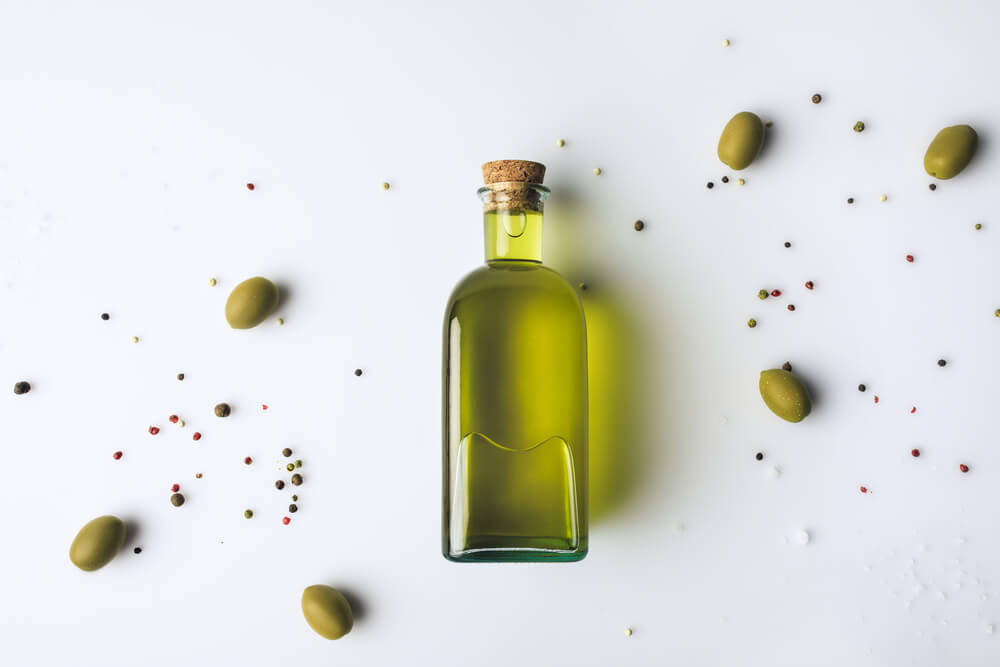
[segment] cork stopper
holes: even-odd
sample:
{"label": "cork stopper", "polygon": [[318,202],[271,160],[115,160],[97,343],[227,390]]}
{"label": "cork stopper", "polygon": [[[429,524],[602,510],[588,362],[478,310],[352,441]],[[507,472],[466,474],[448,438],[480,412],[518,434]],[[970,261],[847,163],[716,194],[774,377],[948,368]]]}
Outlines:
{"label": "cork stopper", "polygon": [[514,182],[538,184],[542,184],[546,168],[543,164],[525,160],[498,160],[485,163],[481,166],[485,185],[504,182]]}

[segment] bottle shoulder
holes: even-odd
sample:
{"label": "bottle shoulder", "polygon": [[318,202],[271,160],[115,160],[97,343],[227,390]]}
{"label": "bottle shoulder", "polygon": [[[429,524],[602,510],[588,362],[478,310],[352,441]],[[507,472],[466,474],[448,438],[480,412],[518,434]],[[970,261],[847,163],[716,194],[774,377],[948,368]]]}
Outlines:
{"label": "bottle shoulder", "polygon": [[566,300],[579,304],[579,297],[576,291],[564,277],[553,269],[542,264],[531,262],[492,262],[478,267],[467,274],[457,283],[451,294],[449,301],[449,308],[458,301],[469,298],[473,298],[478,294],[485,295],[499,290],[529,292],[555,300]]}

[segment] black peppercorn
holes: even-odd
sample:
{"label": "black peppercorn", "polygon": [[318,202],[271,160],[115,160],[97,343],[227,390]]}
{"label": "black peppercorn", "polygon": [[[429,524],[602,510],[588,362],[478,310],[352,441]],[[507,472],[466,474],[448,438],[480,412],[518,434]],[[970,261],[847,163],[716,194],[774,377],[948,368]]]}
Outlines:
{"label": "black peppercorn", "polygon": [[791,243],[786,241],[785,243],[784,241],[784,246],[785,248],[789,248],[791,247]]}
{"label": "black peppercorn", "polygon": [[714,183],[712,182],[707,182],[706,186],[708,189],[712,189],[714,187]]}
{"label": "black peppercorn", "polygon": [[290,457],[293,453],[291,449],[286,447],[282,451],[282,455],[285,457]]}
{"label": "black peppercorn", "polygon": [[178,381],[183,381],[185,376],[184,373],[178,373],[177,376],[176,375]]}
{"label": "black peppercorn", "polygon": [[784,370],[790,372],[792,371],[792,365],[787,361],[783,363],[782,368]]}
{"label": "black peppercorn", "polygon": [[220,403],[215,406],[214,411],[216,416],[222,418],[228,417],[231,413],[231,406],[226,403]]}
{"label": "black peppercorn", "polygon": [[356,370],[355,368],[354,374],[357,376],[361,376],[362,374],[362,369],[358,368]]}
{"label": "black peppercorn", "polygon": [[853,204],[854,203],[854,199],[853,197],[849,197],[847,200],[848,205],[849,204]]}
{"label": "black peppercorn", "polygon": [[858,387],[859,392],[865,392],[866,390],[866,385],[862,384],[859,384]]}
{"label": "black peppercorn", "polygon": [[296,513],[298,509],[297,505],[293,503],[289,505],[288,510],[291,513]]}
{"label": "black peppercorn", "polygon": [[15,383],[13,391],[15,395],[20,395],[28,393],[31,389],[31,385],[26,381],[20,381]]}
{"label": "black peppercorn", "polygon": [[818,94],[813,94],[811,98],[812,103],[816,104],[820,103],[822,99],[821,95],[817,93]]}
{"label": "black peppercorn", "polygon": [[105,313],[107,312],[101,314],[101,319],[106,321],[110,319],[110,317],[109,313]]}
{"label": "black peppercorn", "polygon": [[133,553],[138,554],[140,554],[142,551],[141,547],[136,546],[133,550]]}
{"label": "black peppercorn", "polygon": [[645,228],[645,223],[641,220],[636,220],[634,224],[634,227],[635,231],[641,231]]}
{"label": "black peppercorn", "polygon": [[940,367],[944,367],[945,366],[947,362],[943,359],[939,359],[936,364]]}
{"label": "black peppercorn", "polygon": [[720,178],[723,183],[728,183],[729,181],[729,180],[728,176],[724,176]]}
{"label": "black peppercorn", "polygon": [[763,453],[758,451],[755,455],[755,460],[759,461],[763,460],[764,456],[764,454]]}
{"label": "black peppercorn", "polygon": [[297,473],[291,476],[291,483],[296,486],[302,485],[303,480],[302,476]]}
{"label": "black peppercorn", "polygon": [[932,191],[936,190],[937,187],[936,184],[932,183],[930,184],[929,185],[929,189]]}
{"label": "black peppercorn", "polygon": [[285,481],[278,479],[275,483],[275,487],[279,490],[283,489],[285,485]]}

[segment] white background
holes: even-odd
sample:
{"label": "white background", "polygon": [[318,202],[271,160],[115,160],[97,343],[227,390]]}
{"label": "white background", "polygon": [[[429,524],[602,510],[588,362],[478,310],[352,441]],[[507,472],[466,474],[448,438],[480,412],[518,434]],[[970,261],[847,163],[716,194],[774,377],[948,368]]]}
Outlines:
{"label": "white background", "polygon": [[[1000,661],[1000,565],[997,548],[999,307],[998,11],[992,3],[804,3],[581,3],[0,2],[0,440],[6,468],[0,487],[0,661],[13,665],[988,665]],[[444,304],[455,281],[482,261],[479,163],[512,156],[549,165],[545,259],[574,283],[583,282],[594,358],[591,553],[574,565],[457,565],[440,557],[440,336]],[[229,289],[253,274],[269,276],[284,287],[283,326],[230,331],[222,313]],[[980,153],[965,173],[930,192],[921,157],[938,128],[970,122],[981,133]],[[313,634],[298,611],[301,589],[313,582],[342,586],[360,608],[354,632],[336,643]],[[742,188],[714,155],[719,134],[729,116],[746,108],[775,123]],[[66,551],[80,525],[109,512],[133,525],[126,549],[105,569],[88,575],[71,566]],[[789,359],[816,395],[815,413],[800,425],[782,422],[765,409],[757,392],[758,373]],[[305,461],[298,512],[288,527],[280,524],[291,491],[272,487],[285,445]],[[174,481],[188,497],[182,509],[167,502]],[[222,399],[235,406],[228,421],[211,415]],[[760,287],[783,289],[781,299],[757,300]],[[34,386],[24,397],[10,390],[22,378]],[[189,422],[184,430],[166,422],[172,412]]]}

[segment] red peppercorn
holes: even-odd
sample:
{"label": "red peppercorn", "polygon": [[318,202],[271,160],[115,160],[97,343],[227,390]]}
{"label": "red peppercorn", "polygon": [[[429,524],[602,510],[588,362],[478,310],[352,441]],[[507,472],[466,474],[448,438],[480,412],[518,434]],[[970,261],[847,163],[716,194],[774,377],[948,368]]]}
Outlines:
{"label": "red peppercorn", "polygon": [[255,188],[255,184],[253,183],[248,183],[247,182],[246,187],[249,191],[253,191]]}
{"label": "red peppercorn", "polygon": [[248,465],[252,464],[253,461],[251,457],[248,456],[244,458],[244,462],[247,466]]}
{"label": "red peppercorn", "polygon": [[172,485],[171,490],[171,491],[175,493],[178,492],[180,487],[179,484],[176,483]]}
{"label": "red peppercorn", "polygon": [[905,256],[906,261],[911,263],[914,262],[914,256],[909,254]]}
{"label": "red peppercorn", "polygon": [[966,473],[969,471],[969,467],[965,464],[960,464],[959,468],[962,473]]}
{"label": "red peppercorn", "polygon": [[917,410],[916,406],[913,406],[911,409],[910,414],[914,414]]}
{"label": "red peppercorn", "polygon": [[262,410],[268,410],[268,405],[266,404],[262,404]]}
{"label": "red peppercorn", "polygon": [[920,450],[916,448],[915,448],[911,450],[911,455],[914,457],[919,457],[920,455]]}
{"label": "red peppercorn", "polygon": [[776,289],[770,293],[772,297],[777,297],[781,295],[781,291]]}
{"label": "red peppercorn", "polygon": [[805,282],[805,287],[810,290],[814,289],[814,284],[811,280]]}
{"label": "red peppercorn", "polygon": [[121,451],[117,451],[113,453],[113,456],[114,460],[118,460],[122,458],[123,454],[123,452]]}
{"label": "red peppercorn", "polygon": [[170,415],[168,420],[172,423],[176,423],[179,421],[179,417],[176,415]]}
{"label": "red peppercorn", "polygon": [[874,403],[877,404],[878,404],[879,400],[879,398],[876,394],[874,397]]}
{"label": "red peppercorn", "polygon": [[159,433],[160,429],[159,428],[154,426],[150,426],[148,430],[151,435],[155,435]]}
{"label": "red peppercorn", "polygon": [[865,486],[860,486],[859,488],[861,493],[867,493],[868,491],[867,487]]}
{"label": "red peppercorn", "polygon": [[193,440],[196,441],[200,440],[202,436],[200,432],[195,432],[192,436]]}
{"label": "red peppercorn", "polygon": [[283,517],[282,522],[284,525],[288,525],[289,524],[291,519],[290,518],[286,516],[287,517]]}

